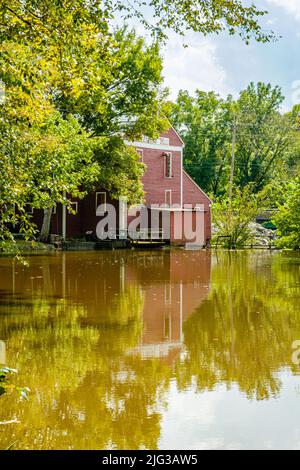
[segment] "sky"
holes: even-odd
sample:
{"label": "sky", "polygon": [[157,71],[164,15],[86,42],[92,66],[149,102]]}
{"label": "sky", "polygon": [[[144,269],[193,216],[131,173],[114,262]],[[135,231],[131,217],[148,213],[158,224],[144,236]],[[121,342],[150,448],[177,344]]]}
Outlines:
{"label": "sky", "polygon": [[280,86],[286,99],[283,106],[283,111],[289,110],[293,105],[300,102],[300,0],[253,0],[258,8],[268,10],[269,14],[260,20],[264,29],[273,30],[279,38],[277,42],[269,44],[263,44],[252,41],[250,45],[246,46],[238,35],[234,37],[223,34],[218,36],[214,35],[205,37],[198,33],[192,33],[187,36],[184,41],[189,47],[184,49],[182,39],[174,34],[170,34],[168,42],[163,51],[165,84],[170,88],[170,98],[175,99],[180,89],[188,90],[192,95],[197,88],[206,91],[214,91],[223,96],[230,94],[238,96],[239,91],[245,88],[251,81],[255,82],[262,81]]}

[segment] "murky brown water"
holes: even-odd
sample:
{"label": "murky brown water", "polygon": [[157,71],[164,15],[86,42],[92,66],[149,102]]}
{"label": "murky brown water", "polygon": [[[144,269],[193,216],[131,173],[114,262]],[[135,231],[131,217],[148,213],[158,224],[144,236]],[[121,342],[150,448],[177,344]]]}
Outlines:
{"label": "murky brown water", "polygon": [[17,421],[10,424],[0,424],[0,448],[6,448],[13,443],[14,449],[93,449],[114,448],[123,449],[284,448],[300,448],[300,368],[292,362],[292,343],[300,338],[300,257],[292,254],[250,252],[210,254],[204,251],[168,251],[140,252],[123,251],[113,252],[70,253],[31,257],[29,269],[8,258],[0,258],[0,361],[20,371],[15,381],[32,389],[29,402],[19,402],[15,395],[0,396],[0,421]]}

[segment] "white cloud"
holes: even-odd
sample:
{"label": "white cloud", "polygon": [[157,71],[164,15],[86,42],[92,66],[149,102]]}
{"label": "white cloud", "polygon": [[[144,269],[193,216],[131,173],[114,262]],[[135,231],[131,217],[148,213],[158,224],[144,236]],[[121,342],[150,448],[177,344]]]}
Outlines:
{"label": "white cloud", "polygon": [[289,14],[293,15],[296,19],[300,21],[300,1],[298,0],[267,0],[268,3],[280,7],[284,8]]}
{"label": "white cloud", "polygon": [[222,95],[226,95],[232,91],[226,85],[227,75],[226,71],[221,65],[218,60],[217,51],[217,47],[210,38],[203,38],[193,34],[186,38],[185,41],[188,45],[187,49],[183,47],[183,40],[173,34],[168,43],[164,52],[164,69],[165,83],[170,89],[172,99],[176,98],[177,94],[180,89],[185,89],[192,93],[198,88],[204,91],[209,91],[214,90]]}

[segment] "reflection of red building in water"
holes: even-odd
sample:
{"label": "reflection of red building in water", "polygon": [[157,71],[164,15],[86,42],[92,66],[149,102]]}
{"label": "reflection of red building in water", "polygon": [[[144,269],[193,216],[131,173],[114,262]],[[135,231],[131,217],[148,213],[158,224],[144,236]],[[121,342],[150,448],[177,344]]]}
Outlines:
{"label": "reflection of red building in water", "polygon": [[[192,230],[195,230],[197,214],[202,211],[201,223],[203,227],[203,244],[209,243],[211,236],[211,202],[208,197],[183,169],[183,142],[175,130],[172,128],[155,141],[150,141],[146,139],[142,142],[135,142],[131,143],[141,155],[141,159],[146,166],[146,170],[143,179],[143,183],[145,195],[145,204],[148,208],[152,205],[176,205],[176,208],[165,209],[170,225],[170,242],[181,244],[193,240],[179,228],[183,223],[183,217],[191,219]],[[75,214],[68,212],[65,207],[57,206],[52,216],[51,225],[51,233],[60,235],[64,238],[71,238],[75,236],[84,236],[88,231],[95,234],[97,223],[106,216],[97,214],[98,205],[112,203],[117,210],[117,230],[126,228],[122,208],[117,201],[111,200],[109,193],[103,187],[90,193],[83,200],[75,199],[72,203],[72,208]],[[42,211],[33,210],[34,220],[40,228],[43,216]],[[151,213],[155,219],[154,211],[158,209],[153,209],[149,214],[147,225],[144,229],[151,229]],[[201,206],[201,209],[196,210],[196,206]]]}
{"label": "reflection of red building in water", "polygon": [[204,251],[187,252],[175,251],[170,254],[168,270],[168,276],[163,279],[163,272],[157,268],[160,275],[152,276],[151,283],[147,283],[144,288],[143,332],[140,343],[137,347],[130,351],[130,353],[139,354],[144,358],[157,357],[163,357],[170,361],[182,350],[184,340],[183,333],[183,323],[202,303],[208,295],[210,288],[211,264],[211,254]]}
{"label": "reflection of red building in water", "polygon": [[[50,310],[63,300],[65,304],[65,316],[72,310],[72,305],[81,306],[83,313],[79,320],[82,327],[91,326],[114,332],[117,340],[120,325],[130,327],[131,321],[136,320],[141,324],[141,332],[132,346],[128,345],[128,354],[139,354],[142,358],[155,357],[163,357],[170,361],[182,348],[184,339],[182,331],[184,322],[205,299],[209,293],[211,270],[211,253],[203,250],[193,251],[185,251],[176,249],[148,252],[127,251],[64,253],[47,256],[35,256],[31,258],[29,268],[24,268],[8,259],[0,259],[1,273],[1,290],[3,294],[0,303],[2,311],[6,303],[10,306],[21,301],[28,306],[30,321],[31,300],[42,299],[49,303],[49,321],[56,316]],[[125,306],[128,310],[127,315],[123,315]],[[130,296],[133,291],[139,295]]]}

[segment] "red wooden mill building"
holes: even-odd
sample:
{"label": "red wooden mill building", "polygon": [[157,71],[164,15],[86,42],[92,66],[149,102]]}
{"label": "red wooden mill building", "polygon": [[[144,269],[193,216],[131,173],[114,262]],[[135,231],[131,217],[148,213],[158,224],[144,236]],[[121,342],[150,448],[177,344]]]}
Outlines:
{"label": "red wooden mill building", "polygon": [[[202,211],[203,229],[203,245],[209,244],[211,237],[211,200],[183,169],[183,151],[184,143],[173,127],[161,134],[160,138],[154,141],[144,137],[143,142],[132,142],[127,144],[134,146],[141,155],[141,159],[147,167],[143,176],[143,182],[145,197],[145,205],[151,213],[151,205],[166,205],[170,222],[169,243],[184,244],[192,240],[187,240],[184,233],[178,238],[178,224],[181,218],[189,213],[194,229],[197,212]],[[88,233],[96,235],[96,229],[98,222],[106,215],[97,213],[97,209],[100,204],[113,204],[117,211],[117,229],[124,229],[124,221],[121,222],[119,202],[111,199],[109,193],[102,188],[90,193],[83,199],[73,199],[72,208],[75,214],[69,212],[65,207],[59,205],[53,210],[50,233],[62,236],[63,239],[69,239],[83,237]],[[33,218],[39,228],[41,227],[43,211],[33,210]],[[150,221],[148,226],[149,232],[151,232]],[[131,221],[129,217],[127,223]]]}

